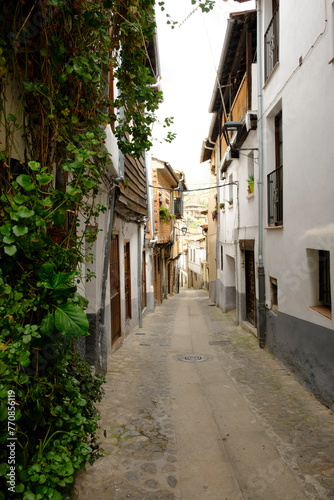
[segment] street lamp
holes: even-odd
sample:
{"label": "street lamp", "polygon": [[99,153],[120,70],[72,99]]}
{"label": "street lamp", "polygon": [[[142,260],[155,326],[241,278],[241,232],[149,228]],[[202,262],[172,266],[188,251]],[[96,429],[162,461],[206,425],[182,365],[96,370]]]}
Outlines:
{"label": "street lamp", "polygon": [[238,148],[231,144],[229,137],[229,133],[237,133],[235,144],[238,144],[241,138],[243,125],[241,122],[233,121],[227,121],[223,126],[222,131],[226,144],[232,149],[230,150],[239,151],[247,151],[258,150],[258,148]]}
{"label": "street lamp", "polygon": [[[179,237],[181,234],[182,232],[182,234],[184,237],[187,233],[187,227],[185,224],[180,228],[181,229],[181,232],[180,234],[179,230],[178,232]],[[179,228],[175,228],[175,229],[179,229]]]}
{"label": "street lamp", "polygon": [[233,121],[226,121],[224,125],[222,131],[226,144],[232,148],[229,137],[229,133],[232,133],[237,132],[237,135],[236,142],[237,144],[240,138],[240,133],[242,128],[242,124],[241,122]]}

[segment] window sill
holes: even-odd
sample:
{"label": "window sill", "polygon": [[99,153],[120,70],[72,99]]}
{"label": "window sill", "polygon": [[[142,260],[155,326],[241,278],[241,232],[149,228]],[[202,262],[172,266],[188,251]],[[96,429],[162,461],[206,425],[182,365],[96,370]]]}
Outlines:
{"label": "window sill", "polygon": [[310,306],[310,310],[311,309],[319,313],[327,318],[331,320],[332,318],[332,311],[327,307],[319,305],[320,306]]}
{"label": "window sill", "polygon": [[267,230],[272,230],[283,229],[284,227],[283,225],[280,225],[276,226],[268,226],[264,228]]}

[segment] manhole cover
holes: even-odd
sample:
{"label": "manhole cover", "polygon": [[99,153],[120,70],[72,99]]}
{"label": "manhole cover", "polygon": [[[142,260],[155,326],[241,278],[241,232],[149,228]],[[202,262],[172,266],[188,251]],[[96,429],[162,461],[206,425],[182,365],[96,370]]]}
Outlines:
{"label": "manhole cover", "polygon": [[179,356],[178,355],[178,359],[181,361],[188,362],[200,362],[205,361],[207,360],[207,356],[199,354],[183,354]]}

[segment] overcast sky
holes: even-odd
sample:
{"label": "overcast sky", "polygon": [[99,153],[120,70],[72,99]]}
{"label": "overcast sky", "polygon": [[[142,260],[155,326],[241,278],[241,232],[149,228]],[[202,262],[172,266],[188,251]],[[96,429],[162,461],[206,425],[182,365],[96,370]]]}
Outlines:
{"label": "overcast sky", "polygon": [[[203,14],[199,8],[195,12],[190,0],[166,0],[166,10],[174,21],[178,21],[179,25],[172,30],[166,23],[166,15],[157,8],[158,41],[164,102],[161,106],[158,114],[162,122],[165,117],[174,117],[174,124],[169,129],[177,134],[177,138],[170,144],[155,141],[151,151],[153,156],[170,163],[175,170],[181,170],[185,172],[188,189],[194,189],[209,184],[209,167],[207,163],[200,164],[200,157],[202,141],[207,137],[212,116],[208,111],[225,35],[229,13],[255,8],[255,0],[241,4],[232,0],[217,0],[213,11]],[[154,130],[155,137],[161,138],[167,130],[156,126]]]}

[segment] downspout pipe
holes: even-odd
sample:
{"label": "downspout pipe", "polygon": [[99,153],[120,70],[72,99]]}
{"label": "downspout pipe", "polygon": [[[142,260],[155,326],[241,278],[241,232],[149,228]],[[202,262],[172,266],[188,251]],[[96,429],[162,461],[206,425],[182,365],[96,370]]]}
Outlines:
{"label": "downspout pipe", "polygon": [[98,351],[100,357],[97,361],[96,367],[96,371],[105,373],[107,370],[107,351],[108,351],[105,320],[105,306],[108,277],[109,264],[111,240],[114,215],[114,210],[116,195],[116,185],[114,185],[109,194],[109,204],[107,229],[104,256],[101,298],[101,310],[99,319],[98,334]]}
{"label": "downspout pipe", "polygon": [[138,256],[137,254],[138,263],[137,267],[138,271],[137,277],[138,289],[138,318],[139,328],[142,328],[143,324],[142,317],[142,298],[141,294],[142,270],[142,260],[141,229],[141,225],[142,224],[138,223],[138,238],[137,236],[138,244]]}
{"label": "downspout pipe", "polygon": [[[216,306],[219,307],[219,281],[220,283],[219,274],[219,253],[220,231],[220,213],[218,209],[217,227],[216,242]],[[216,155],[217,173],[216,177],[217,189],[217,208],[220,204],[220,177],[221,173],[220,168],[220,153],[221,149],[220,142],[221,141],[220,118],[219,111],[218,116],[219,129],[217,146]]]}
{"label": "downspout pipe", "polygon": [[262,32],[262,0],[257,0],[257,75],[258,97],[258,153],[259,175],[259,183],[258,187],[259,195],[258,218],[258,281],[259,293],[258,316],[258,340],[260,348],[264,348],[266,339],[266,320],[265,297],[265,277],[263,253],[264,220],[263,213],[264,176],[263,155],[263,114],[262,91],[262,65],[263,61],[262,48],[263,39]]}

